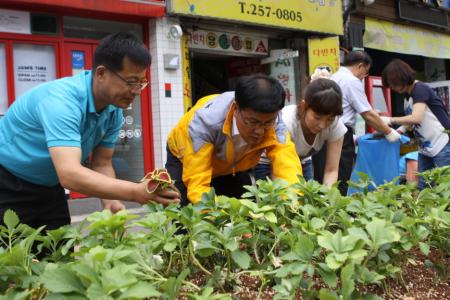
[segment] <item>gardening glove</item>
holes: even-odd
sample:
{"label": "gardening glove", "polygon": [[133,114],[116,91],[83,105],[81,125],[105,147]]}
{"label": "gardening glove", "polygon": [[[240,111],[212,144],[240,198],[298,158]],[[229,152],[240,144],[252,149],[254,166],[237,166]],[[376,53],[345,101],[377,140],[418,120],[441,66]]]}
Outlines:
{"label": "gardening glove", "polygon": [[389,126],[392,125],[391,118],[392,117],[380,116],[381,120],[387,125]]}
{"label": "gardening glove", "polygon": [[402,134],[406,133],[407,129],[405,126],[401,126],[395,130],[400,134]]}
{"label": "gardening glove", "polygon": [[399,140],[401,136],[396,130],[392,129],[389,134],[385,135],[385,138],[391,143],[395,142]]}

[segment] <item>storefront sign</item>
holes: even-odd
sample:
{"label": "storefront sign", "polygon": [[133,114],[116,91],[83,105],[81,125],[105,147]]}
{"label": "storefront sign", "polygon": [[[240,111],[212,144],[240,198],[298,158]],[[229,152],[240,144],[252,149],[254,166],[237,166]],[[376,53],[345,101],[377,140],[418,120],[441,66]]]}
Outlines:
{"label": "storefront sign", "polygon": [[283,54],[287,54],[293,51],[289,49],[277,49],[270,52],[270,57],[280,57],[275,61],[270,63],[270,75],[278,80],[284,88],[286,93],[286,98],[285,105],[294,104],[298,102],[296,91],[296,86],[295,67],[294,58],[282,58]]}
{"label": "storefront sign", "polygon": [[309,70],[310,76],[316,68],[323,68],[327,69],[331,73],[336,72],[339,67],[339,37],[328,37],[330,38],[316,39],[308,39],[308,48]]}
{"label": "storefront sign", "polygon": [[182,60],[183,88],[183,98],[184,110],[185,114],[192,106],[191,85],[191,77],[190,64],[189,49],[187,43],[187,36],[183,34],[182,39]]}
{"label": "storefront sign", "polygon": [[206,49],[216,51],[239,53],[258,55],[268,55],[268,38],[257,38],[233,33],[229,33],[212,31],[196,30],[196,31],[187,31],[187,47],[195,49]]}
{"label": "storefront sign", "polygon": [[85,61],[84,56],[84,51],[72,51],[72,69],[84,69],[85,64],[84,61]]}
{"label": "storefront sign", "polygon": [[30,22],[30,13],[28,12],[0,9],[0,32],[9,32],[14,33],[29,34],[31,33]]}
{"label": "storefront sign", "polygon": [[269,57],[262,59],[261,62],[262,64],[266,64],[286,59],[295,58],[299,57],[299,54],[298,50],[294,50],[292,51],[285,52],[283,51],[273,51],[271,52]]}
{"label": "storefront sign", "polygon": [[364,43],[364,47],[386,51],[400,53],[416,55],[446,59],[450,59],[450,36],[432,31],[410,26],[402,25],[370,18],[366,17],[365,26]]}
{"label": "storefront sign", "polygon": [[234,22],[243,22],[285,28],[337,34],[343,34],[342,11],[342,0],[277,0],[223,0],[219,2],[215,1],[193,0],[173,0],[168,3],[168,12],[196,17],[203,16],[218,19],[230,20]]}

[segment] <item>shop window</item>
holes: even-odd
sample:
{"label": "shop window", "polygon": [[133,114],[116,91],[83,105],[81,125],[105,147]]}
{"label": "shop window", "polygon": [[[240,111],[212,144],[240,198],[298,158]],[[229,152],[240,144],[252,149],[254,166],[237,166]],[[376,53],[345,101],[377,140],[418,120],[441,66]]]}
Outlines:
{"label": "shop window", "polygon": [[140,96],[133,101],[132,105],[127,109],[123,110],[122,128],[119,134],[119,139],[116,145],[113,160],[113,166],[115,170],[117,178],[134,181],[137,181],[144,176],[144,158],[142,132],[141,103]]}
{"label": "shop window", "polygon": [[386,100],[383,92],[383,88],[374,86],[373,89],[373,103],[374,109],[378,112],[388,112],[388,109],[386,104]]}
{"label": "shop window", "polygon": [[7,83],[6,70],[6,62],[5,49],[5,45],[4,43],[0,43],[0,118],[3,116],[7,109],[8,105]]}
{"label": "shop window", "polygon": [[16,98],[32,88],[44,82],[51,81],[56,79],[55,52],[54,46],[47,45],[27,44],[20,44],[18,43],[13,45],[14,76],[15,94]]}
{"label": "shop window", "polygon": [[31,28],[32,34],[57,35],[58,33],[58,20],[56,16],[37,14],[32,13],[34,14],[31,14]]}
{"label": "shop window", "polygon": [[141,38],[143,37],[142,26],[141,24],[136,24],[123,22],[109,21],[93,19],[74,17],[64,17],[63,25],[64,35],[67,38],[82,38],[95,39],[99,40],[101,39],[109,34],[119,32],[121,31],[130,32]]}

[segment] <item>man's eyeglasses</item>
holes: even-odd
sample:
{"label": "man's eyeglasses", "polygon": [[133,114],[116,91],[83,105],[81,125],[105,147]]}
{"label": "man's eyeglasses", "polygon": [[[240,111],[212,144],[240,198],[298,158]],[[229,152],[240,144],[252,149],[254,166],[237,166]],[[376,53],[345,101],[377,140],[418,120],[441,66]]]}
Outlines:
{"label": "man's eyeglasses", "polygon": [[126,83],[128,87],[131,92],[141,92],[149,83],[148,81],[142,82],[129,81],[124,78],[116,72],[110,68],[106,68],[110,71],[125,83]]}
{"label": "man's eyeglasses", "polygon": [[255,129],[262,128],[266,130],[272,128],[275,124],[277,120],[277,118],[275,118],[272,120],[266,122],[262,122],[257,120],[249,119],[243,115],[241,111],[239,110],[237,110],[243,122],[247,127],[251,129]]}

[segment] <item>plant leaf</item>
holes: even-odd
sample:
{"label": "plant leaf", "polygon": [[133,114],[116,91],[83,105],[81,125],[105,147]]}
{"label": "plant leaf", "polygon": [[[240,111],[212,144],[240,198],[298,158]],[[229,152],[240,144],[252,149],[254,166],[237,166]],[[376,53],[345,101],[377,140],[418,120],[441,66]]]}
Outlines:
{"label": "plant leaf", "polygon": [[430,251],[430,246],[428,244],[421,242],[420,241],[419,246],[421,251],[424,255],[428,256],[428,255]]}
{"label": "plant leaf", "polygon": [[54,293],[61,293],[76,292],[84,295],[85,288],[73,270],[66,266],[57,266],[54,264],[48,264],[44,272],[41,277],[43,283],[45,287],[49,290]]}
{"label": "plant leaf", "polygon": [[3,217],[5,225],[6,225],[9,231],[10,231],[20,223],[19,219],[16,213],[12,210],[9,209],[4,213],[4,217]]}
{"label": "plant leaf", "polygon": [[374,246],[379,247],[385,244],[394,242],[400,240],[400,235],[397,231],[394,226],[387,224],[385,220],[378,219],[374,219],[374,220],[366,225],[366,229],[370,236]]}
{"label": "plant leaf", "polygon": [[319,299],[322,300],[339,300],[339,299],[338,295],[334,292],[326,289],[321,289],[319,293]]}
{"label": "plant leaf", "polygon": [[233,251],[231,255],[233,260],[242,268],[244,269],[248,269],[250,265],[251,258],[250,257],[246,252],[242,251]]}
{"label": "plant leaf", "polygon": [[341,282],[342,288],[341,286],[342,295],[344,300],[349,300],[353,298],[351,296],[355,288],[355,284],[353,278],[352,278],[354,271],[354,265],[352,264],[347,264],[341,271]]}
{"label": "plant leaf", "polygon": [[276,215],[272,212],[268,212],[264,214],[264,216],[268,222],[272,223],[276,224],[277,223],[277,219]]}
{"label": "plant leaf", "polygon": [[124,292],[121,295],[118,299],[120,300],[124,299],[128,300],[137,300],[152,297],[158,298],[161,294],[153,285],[147,282],[139,282],[134,285],[130,287]]}

